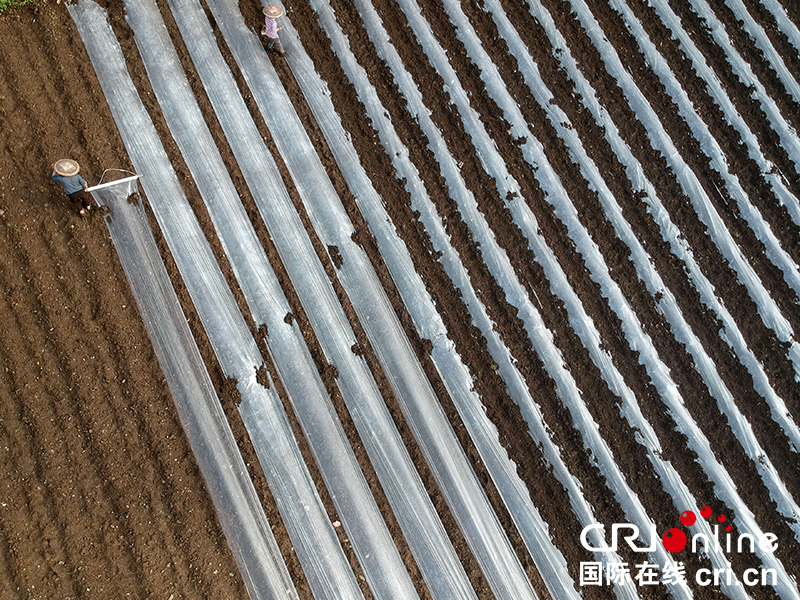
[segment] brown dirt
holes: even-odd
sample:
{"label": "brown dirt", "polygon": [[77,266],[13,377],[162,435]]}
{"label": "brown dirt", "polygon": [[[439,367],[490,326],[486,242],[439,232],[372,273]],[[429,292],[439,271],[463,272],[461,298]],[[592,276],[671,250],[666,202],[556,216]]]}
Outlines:
{"label": "brown dirt", "polygon": [[[246,595],[102,218],[81,219],[49,178],[51,163],[68,155],[81,163],[84,177],[96,184],[105,168],[132,168],[77,31],[63,4],[52,0],[0,14],[0,598],[245,598]],[[580,525],[567,509],[568,497],[545,464],[517,408],[506,394],[481,337],[438,260],[312,11],[304,2],[286,2],[307,51],[329,84],[339,114],[437,304],[504,443],[577,581],[580,561],[591,559],[579,544]],[[523,283],[536,294],[541,311],[625,475],[661,531],[677,525],[677,512],[497,193],[443,88],[391,0],[374,0],[463,173]],[[765,530],[775,532],[783,542],[778,553],[789,573],[800,572],[800,552],[752,464],[742,452],[685,350],[671,335],[592,193],[529,91],[478,0],[464,0],[462,4],[679,387],[690,411]],[[357,12],[349,1],[330,1],[447,224],[447,231],[601,523],[625,521],[514,311],[482,262],[424,139],[364,32]],[[559,67],[545,36],[520,0],[503,0],[560,103],[795,498],[800,497],[797,455],[770,416],[752,381],[718,335],[719,324],[702,304],[603,138]],[[636,356],[619,333],[619,324],[555,217],[436,0],[420,1],[533,212],[665,450],[698,501],[736,518],[716,497]],[[800,394],[782,345],[758,318],[756,308],[711,242],[658,152],[653,151],[619,90],[600,67],[585,72],[793,415],[800,413]],[[696,170],[743,249],[790,322],[800,329],[800,305],[728,198],[715,192],[723,188],[615,13],[599,0],[589,3],[686,159]],[[542,597],[548,596],[428,356],[428,343],[418,338],[370,235],[284,61],[271,57],[372,259],[447,412],[522,561]],[[779,206],[738,140],[647,3],[630,2],[726,152],[731,166],[789,253],[800,261],[800,232]],[[223,378],[170,255],[154,225],[167,265],[302,598],[311,597],[235,407],[236,388]],[[428,596],[335,387],[335,372],[327,365],[217,125],[210,125],[422,595]],[[720,77],[768,155],[800,192],[800,177],[702,25],[683,0],[670,2]],[[366,357],[481,599],[493,597],[452,519],[336,279],[336,266],[316,239],[318,251],[358,333],[358,351]],[[133,76],[240,303],[241,297],[189,174],[159,112],[118,0],[104,2]],[[566,2],[545,0],[581,65],[601,64]],[[799,113],[745,35],[734,40],[790,118]],[[773,26],[771,37],[797,71],[800,60]],[[255,27],[260,18],[258,3],[241,3],[246,20]],[[202,108],[210,116],[210,107],[195,76],[192,80]],[[722,0],[711,2],[728,24],[734,23]],[[607,589],[583,588],[586,597],[607,597]],[[319,477],[311,467],[333,519],[336,515]],[[753,566],[746,557],[734,557],[737,571]],[[698,589],[698,597],[717,597],[714,589]],[[178,51],[187,66],[191,61],[179,42]],[[769,25],[769,18],[751,6],[754,15]],[[169,29],[177,30],[162,5]],[[256,119],[273,150],[268,130]]]}

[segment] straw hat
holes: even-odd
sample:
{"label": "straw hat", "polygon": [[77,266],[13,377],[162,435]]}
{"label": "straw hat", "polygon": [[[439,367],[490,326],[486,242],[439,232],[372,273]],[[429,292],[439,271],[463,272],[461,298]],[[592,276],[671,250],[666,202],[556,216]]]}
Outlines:
{"label": "straw hat", "polygon": [[80,165],[75,161],[71,159],[61,159],[56,162],[53,167],[54,171],[59,175],[64,176],[70,176],[74,175],[78,173],[80,169]]}
{"label": "straw hat", "polygon": [[270,5],[263,8],[263,12],[267,17],[275,19],[284,15],[284,11],[281,7]]}

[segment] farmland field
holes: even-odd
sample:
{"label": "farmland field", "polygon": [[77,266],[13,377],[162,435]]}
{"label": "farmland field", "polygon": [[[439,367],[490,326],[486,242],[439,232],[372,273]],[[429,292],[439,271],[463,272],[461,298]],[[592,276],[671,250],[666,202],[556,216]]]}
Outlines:
{"label": "farmland field", "polygon": [[[141,0],[65,3],[48,0],[0,14],[0,149],[2,384],[0,388],[0,598],[415,598],[797,597],[800,566],[800,351],[795,332],[800,326],[800,14],[794,2],[773,0],[309,0],[287,3],[281,34],[287,55],[264,51],[259,3],[228,0]],[[50,177],[51,164],[69,155],[91,185],[138,173],[140,195],[79,216]],[[186,421],[202,403],[186,389],[200,389],[213,415],[200,419],[235,455],[229,462]],[[621,540],[616,552],[590,552],[617,523],[639,527],[642,553]],[[162,261],[178,302],[170,313],[154,299]],[[692,551],[692,535],[715,533],[722,544]],[[158,265],[142,267],[150,228]],[[138,243],[125,242],[124,226],[143,223]],[[170,358],[193,360],[201,372],[168,367]],[[742,534],[754,537],[754,552],[736,547]],[[270,560],[283,579],[258,572]]]}

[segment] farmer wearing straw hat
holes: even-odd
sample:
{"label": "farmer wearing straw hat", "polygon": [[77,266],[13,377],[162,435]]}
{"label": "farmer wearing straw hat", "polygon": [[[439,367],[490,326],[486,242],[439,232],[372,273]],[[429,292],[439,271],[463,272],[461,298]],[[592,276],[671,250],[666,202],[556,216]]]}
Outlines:
{"label": "farmer wearing straw hat", "polygon": [[278,25],[276,19],[283,16],[284,12],[281,7],[271,5],[262,9],[265,16],[265,24],[261,31],[262,35],[268,38],[267,49],[274,49],[282,56],[286,53],[280,41],[278,32],[282,29]]}
{"label": "farmer wearing straw hat", "polygon": [[86,191],[88,184],[79,174],[80,166],[77,162],[71,159],[60,159],[53,166],[52,180],[62,184],[69,199],[75,204],[80,206],[79,213],[82,216],[86,215],[90,208],[90,200]]}

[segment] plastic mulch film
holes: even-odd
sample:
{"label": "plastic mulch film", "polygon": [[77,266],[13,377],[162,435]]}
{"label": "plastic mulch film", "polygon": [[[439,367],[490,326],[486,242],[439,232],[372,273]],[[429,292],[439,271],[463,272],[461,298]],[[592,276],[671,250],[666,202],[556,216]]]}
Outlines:
{"label": "plastic mulch film", "polygon": [[453,430],[366,254],[351,238],[353,227],[282,85],[257,38],[246,27],[235,3],[230,0],[210,0],[208,4],[270,130],[320,239],[325,246],[338,248],[342,261],[337,274],[388,377],[406,419],[457,522],[498,598],[532,598],[536,595]]}
{"label": "plastic mulch film", "polygon": [[[332,104],[327,86],[318,75],[310,58],[303,49],[292,24],[284,22],[282,40],[286,49],[286,59],[312,110],[362,213],[367,221],[389,271],[420,335],[433,343],[431,356],[476,447],[551,595],[562,600],[579,598],[565,560],[549,537],[548,529],[531,500],[528,490],[517,474],[515,465],[500,442],[497,429],[488,417],[480,397],[472,387],[472,381],[422,280],[415,270],[412,259],[383,205],[383,200],[374,189]],[[426,208],[414,203],[445,269],[459,291],[473,318],[473,324],[482,331],[509,394],[519,403],[535,405],[520,373],[513,364],[508,350],[496,332],[440,222],[435,224],[425,218]],[[405,178],[411,195],[425,195],[424,186],[408,163],[408,150],[402,146],[379,100],[360,85],[355,83],[356,91],[397,170],[398,178]],[[594,522],[592,511],[569,472],[558,449],[543,429],[541,418],[532,419],[532,435],[561,481],[575,498],[573,506],[588,524]],[[355,67],[355,56],[333,43],[348,78],[366,81],[366,72]],[[633,592],[629,597],[639,597]]]}
{"label": "plastic mulch film", "polygon": [[[281,181],[277,168],[249,114],[237,86],[222,57],[210,26],[198,2],[191,0],[170,0],[170,6],[192,57],[195,66],[256,202],[261,210],[273,240],[311,321],[324,352],[339,374],[337,383],[395,514],[428,586],[434,598],[475,597],[472,588],[406,450],[364,359],[350,351],[356,340],[307,234]],[[382,575],[393,598],[398,598],[400,593],[397,579],[384,569]],[[251,307],[258,323],[269,318],[259,307]],[[176,77],[169,77],[169,93],[175,93]],[[240,279],[246,298],[251,283]],[[235,256],[230,258],[234,269],[242,257]],[[291,393],[293,402],[302,403],[302,397]],[[269,339],[273,338],[275,327],[269,323]],[[248,261],[253,261],[254,253],[244,252]],[[225,213],[229,215],[242,207],[232,207]],[[342,515],[346,531],[350,525]],[[236,236],[248,233],[237,229]],[[264,293],[255,295],[257,300],[264,297]]]}
{"label": "plastic mulch film", "polygon": [[[89,189],[99,205],[109,206],[106,222],[148,332],[184,428],[218,514],[223,529],[251,598],[256,599],[298,598],[242,458],[160,255],[141,202],[131,195],[137,193],[136,176]],[[93,36],[92,28],[108,24],[86,2],[69,8],[88,47]]]}
{"label": "plastic mulch film", "polygon": [[[256,370],[264,363],[260,353],[173,171],[155,130],[126,72],[115,39],[108,34],[90,53],[97,50],[105,61],[95,66],[132,161],[144,175],[143,186],[225,374],[235,378],[243,400],[241,411],[249,432],[267,427],[269,432],[267,452],[259,445],[264,471],[285,523],[297,542],[294,550],[308,559],[305,564],[323,564],[332,551],[342,552],[336,533],[326,513],[296,442],[281,402],[273,388],[260,385],[256,380]],[[324,569],[314,568],[325,588],[317,590],[326,598],[355,598],[361,594],[353,573],[349,571],[353,585],[347,586]],[[285,597],[282,588],[291,589],[281,579],[267,576],[249,591],[255,596]],[[303,392],[323,385],[304,377]],[[247,535],[247,528],[233,533],[238,536]],[[243,573],[252,565],[239,563]],[[228,539],[232,546],[239,543],[239,539]]]}
{"label": "plastic mulch film", "polygon": [[[330,487],[339,516],[345,524],[356,522],[364,532],[362,538],[347,532],[354,547],[363,539],[369,540],[372,560],[383,574],[392,571],[381,558],[388,553],[395,556],[400,567],[405,570],[345,434],[298,326],[284,320],[290,308],[201,113],[155,3],[149,0],[125,2],[130,24],[152,85],[166,120],[193,176],[256,324],[267,326],[266,342],[276,368],[317,459],[323,478]],[[361,595],[356,578],[319,499],[310,497],[313,487],[281,405],[258,402],[261,393],[256,383],[239,388],[243,398],[240,409],[261,461],[272,463],[265,471],[309,583],[317,598],[355,598]],[[291,484],[304,479],[309,482],[305,499],[293,497],[300,489]],[[282,456],[291,451],[291,460],[277,462],[273,457],[279,452]],[[175,228],[175,223],[165,222],[161,228]],[[279,422],[281,426],[262,426],[268,422]],[[398,598],[397,578],[393,578]],[[259,136],[257,145],[264,146]],[[345,347],[349,353],[352,342]],[[203,61],[197,61],[199,71]]]}

